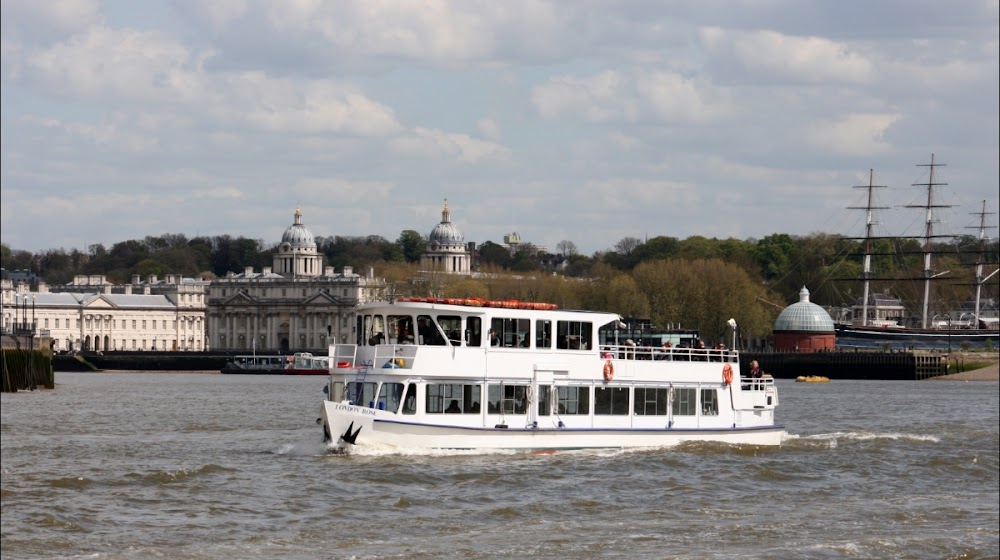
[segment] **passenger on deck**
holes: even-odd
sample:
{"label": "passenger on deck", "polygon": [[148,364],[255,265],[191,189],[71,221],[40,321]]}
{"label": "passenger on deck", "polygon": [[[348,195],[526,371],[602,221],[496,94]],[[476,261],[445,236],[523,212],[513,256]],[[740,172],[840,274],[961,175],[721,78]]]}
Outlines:
{"label": "passenger on deck", "polygon": [[445,411],[445,413],[462,413],[460,408],[457,400],[453,399],[448,407]]}

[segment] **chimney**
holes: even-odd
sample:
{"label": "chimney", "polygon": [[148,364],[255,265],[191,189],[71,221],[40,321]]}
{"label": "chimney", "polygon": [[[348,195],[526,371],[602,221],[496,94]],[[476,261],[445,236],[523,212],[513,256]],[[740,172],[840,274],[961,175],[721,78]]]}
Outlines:
{"label": "chimney", "polygon": [[253,267],[251,266],[247,266],[245,267],[244,276],[246,277],[250,277],[253,273]]}
{"label": "chimney", "polygon": [[133,274],[131,284],[134,285],[139,285],[140,283],[140,275],[138,274]]}
{"label": "chimney", "polygon": [[351,275],[353,272],[353,267],[349,266],[344,266],[343,271],[343,275],[346,276]]}
{"label": "chimney", "polygon": [[157,275],[150,275],[149,274],[147,283],[151,285],[158,283]]}
{"label": "chimney", "polygon": [[325,268],[324,266],[324,276],[330,277],[334,275],[334,267],[330,266],[326,266]]}
{"label": "chimney", "polygon": [[272,267],[268,266],[269,267],[263,267],[262,272],[265,275],[270,275],[272,272]]}

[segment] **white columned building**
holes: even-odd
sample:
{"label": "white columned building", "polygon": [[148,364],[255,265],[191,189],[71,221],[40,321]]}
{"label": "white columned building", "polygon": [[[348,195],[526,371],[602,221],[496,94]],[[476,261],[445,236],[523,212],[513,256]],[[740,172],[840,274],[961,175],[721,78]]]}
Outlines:
{"label": "white columned building", "polygon": [[238,273],[232,272],[221,278],[214,279],[209,287],[207,316],[209,345],[212,350],[245,353],[287,353],[305,351],[326,355],[330,342],[347,342],[355,336],[355,309],[358,304],[385,297],[385,282],[374,277],[371,270],[364,276],[355,274],[352,267],[347,266],[338,274],[330,267],[324,267],[313,235],[303,223],[301,210],[297,208],[291,225],[285,230],[272,261],[273,266],[256,273],[251,266]]}
{"label": "white columned building", "polygon": [[433,271],[460,274],[471,274],[471,254],[468,247],[464,241],[464,236],[457,226],[451,222],[451,215],[446,198],[442,212],[442,221],[435,226],[428,237],[428,247],[426,251],[421,257],[421,269],[425,271]]}

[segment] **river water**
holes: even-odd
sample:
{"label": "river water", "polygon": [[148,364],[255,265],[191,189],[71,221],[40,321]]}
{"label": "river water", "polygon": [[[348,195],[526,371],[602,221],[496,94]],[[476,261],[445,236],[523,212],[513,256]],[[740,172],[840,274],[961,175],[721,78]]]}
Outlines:
{"label": "river water", "polygon": [[779,416],[788,433],[780,448],[696,444],[667,449],[567,452],[553,454],[376,452],[346,456],[327,454],[316,422],[325,378],[191,374],[56,373],[56,389],[2,395],[2,558],[170,559],[461,558],[997,558],[1000,554],[1000,507],[998,382],[842,381],[818,384],[779,380]]}

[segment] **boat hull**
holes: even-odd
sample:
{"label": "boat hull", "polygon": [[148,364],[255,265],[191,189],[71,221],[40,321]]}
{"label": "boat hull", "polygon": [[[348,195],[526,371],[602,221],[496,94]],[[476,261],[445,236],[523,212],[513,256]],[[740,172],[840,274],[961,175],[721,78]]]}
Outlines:
{"label": "boat hull", "polygon": [[465,450],[513,450],[540,451],[582,449],[668,447],[688,442],[715,442],[727,444],[773,446],[780,445],[786,432],[781,425],[758,426],[742,428],[675,428],[669,427],[647,428],[567,428],[556,425],[550,420],[548,425],[515,425],[509,422],[506,427],[482,426],[434,425],[403,421],[375,409],[343,403],[324,401],[321,412],[321,420],[328,443],[335,444],[338,450],[350,450],[352,446],[379,448]]}

